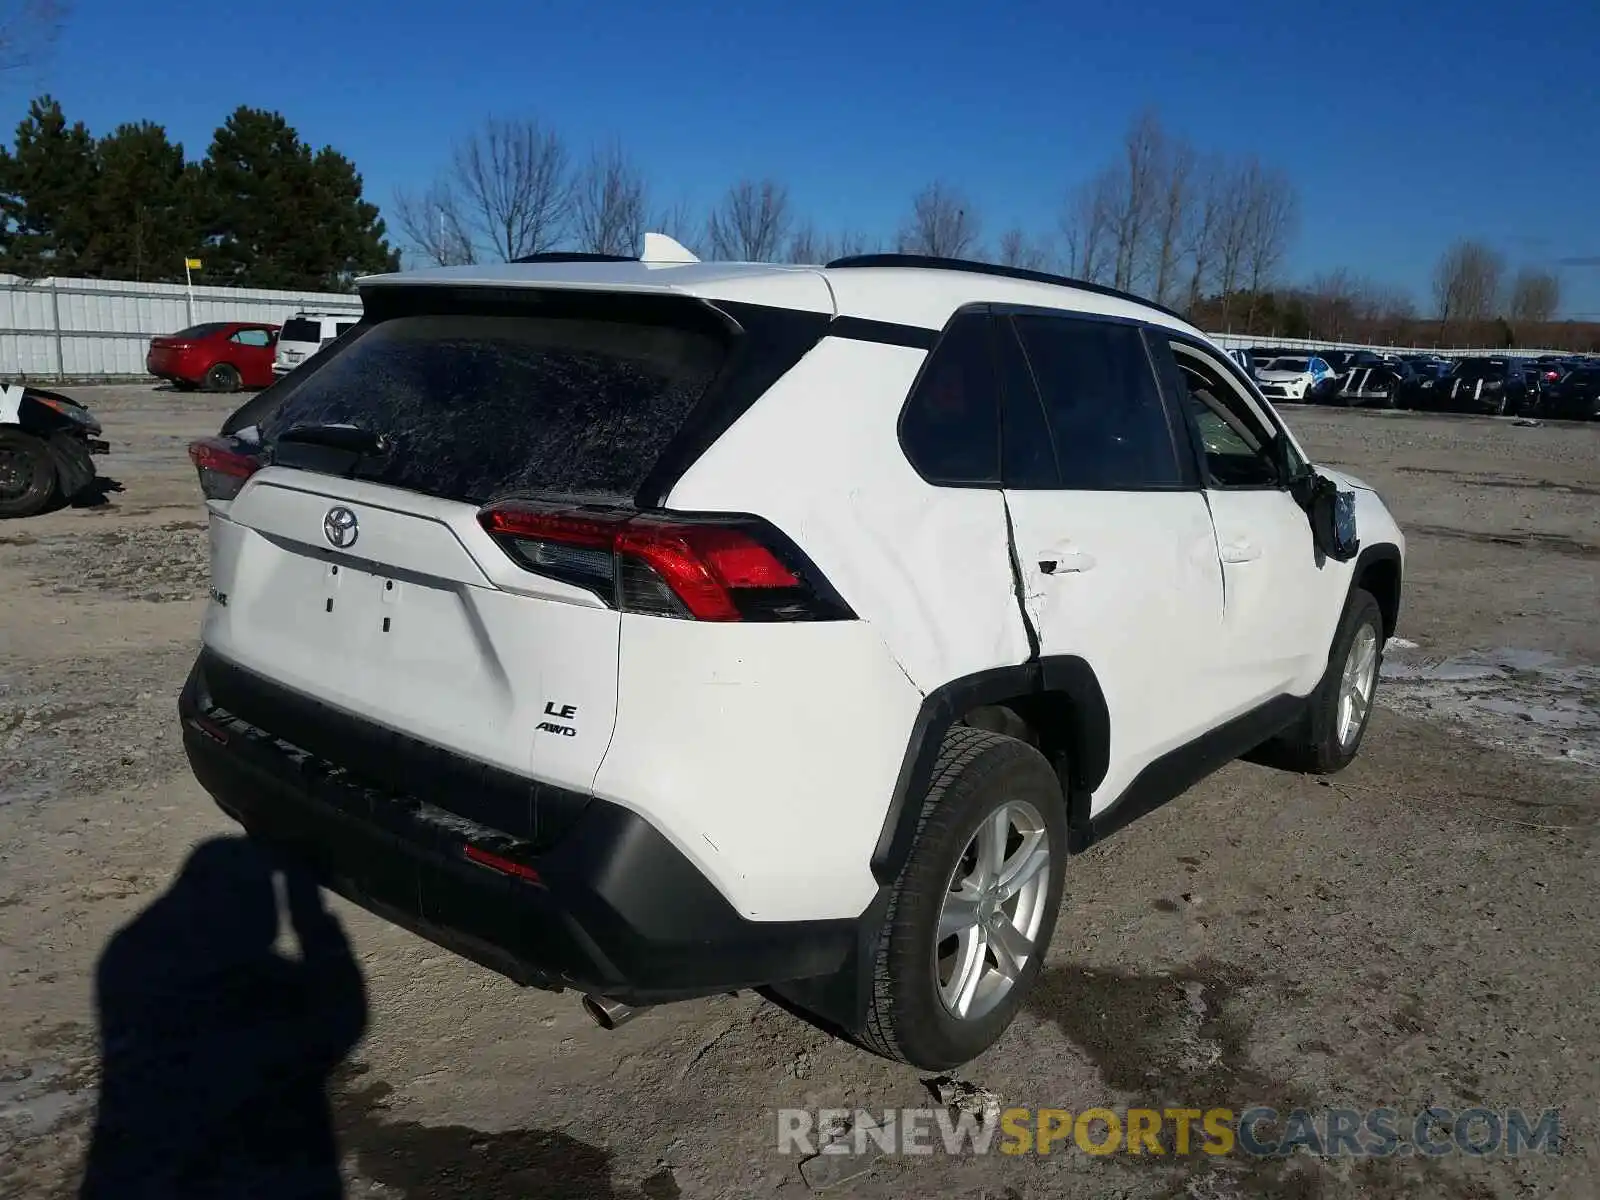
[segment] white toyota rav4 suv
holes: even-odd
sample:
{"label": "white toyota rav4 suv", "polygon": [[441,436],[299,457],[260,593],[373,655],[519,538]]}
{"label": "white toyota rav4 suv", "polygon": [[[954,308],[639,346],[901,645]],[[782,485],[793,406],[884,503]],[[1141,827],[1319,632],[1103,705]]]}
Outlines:
{"label": "white toyota rav4 suv", "polygon": [[179,703],[186,747],[199,782],[254,835],[296,847],[349,899],[532,987],[578,990],[602,1025],[649,1004],[753,987],[882,1053],[934,1070],[970,1060],[1011,1023],[1044,962],[1071,856],[1243,754],[1300,770],[1337,771],[1357,753],[1400,598],[1404,539],[1376,493],[1358,481],[1310,466],[1290,432],[1228,356],[1175,314],[1115,291],[1052,276],[949,260],[872,255],[814,267],[700,263],[674,249],[663,262],[548,255],[535,262],[379,276],[360,283],[366,316],[348,338],[252,400],[192,451],[210,511],[212,590],[201,651]]}

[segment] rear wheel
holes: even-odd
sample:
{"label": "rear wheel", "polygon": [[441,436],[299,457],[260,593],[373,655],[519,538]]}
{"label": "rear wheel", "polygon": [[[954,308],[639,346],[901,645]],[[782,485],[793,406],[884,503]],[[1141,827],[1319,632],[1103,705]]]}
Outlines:
{"label": "rear wheel", "polygon": [[43,441],[16,428],[0,428],[0,517],[10,518],[31,516],[46,509],[55,498],[57,489],[55,466],[47,446]]}
{"label": "rear wheel", "polygon": [[874,969],[872,998],[863,1040],[877,1052],[929,1071],[946,1069],[971,1060],[994,1043],[1010,1024],[1040,971],[1059,908],[1067,845],[1064,804],[1056,773],[1041,753],[1023,742],[988,730],[957,726],[946,734],[923,805],[915,844],[894,888]]}
{"label": "rear wheel", "polygon": [[225,392],[230,393],[239,390],[242,381],[239,371],[229,363],[217,363],[210,368],[205,377],[204,386],[208,392]]}

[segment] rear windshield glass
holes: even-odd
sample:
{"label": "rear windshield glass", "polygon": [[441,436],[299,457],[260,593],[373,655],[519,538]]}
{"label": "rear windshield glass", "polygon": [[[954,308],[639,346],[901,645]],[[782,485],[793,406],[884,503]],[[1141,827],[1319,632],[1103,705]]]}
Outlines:
{"label": "rear windshield glass", "polygon": [[404,316],[382,321],[350,343],[288,395],[262,426],[268,444],[292,426],[349,424],[392,438],[393,450],[361,461],[355,477],[478,505],[506,494],[539,494],[631,500],[719,369],[726,353],[723,342],[695,330],[611,321],[503,316]]}
{"label": "rear windshield glass", "polygon": [[226,323],[202,323],[184,329],[171,336],[179,339],[194,340],[202,339],[228,327]]}
{"label": "rear windshield glass", "polygon": [[292,318],[285,322],[280,331],[280,341],[319,343],[322,339],[320,322],[299,318]]}

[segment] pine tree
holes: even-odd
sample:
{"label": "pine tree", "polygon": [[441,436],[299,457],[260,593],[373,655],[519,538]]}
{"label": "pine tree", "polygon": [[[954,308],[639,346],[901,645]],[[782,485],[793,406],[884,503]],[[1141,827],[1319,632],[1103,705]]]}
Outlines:
{"label": "pine tree", "polygon": [[217,131],[200,172],[207,238],[206,277],[211,282],[266,288],[331,290],[347,288],[352,276],[396,268],[399,257],[388,248],[376,208],[361,200],[361,179],[348,160],[328,147],[314,154],[279,113],[239,107]]}
{"label": "pine tree", "polygon": [[99,174],[91,206],[93,229],[85,269],[97,277],[149,281],[181,282],[185,278],[184,259],[198,254],[202,237],[198,210],[200,172],[197,165],[186,164],[182,145],[169,142],[164,127],[147,122],[123,125],[98,143]]}
{"label": "pine tree", "polygon": [[31,102],[28,115],[18,126],[14,150],[0,149],[0,270],[29,277],[75,275],[88,265],[94,222],[89,203],[97,190],[99,170],[95,141],[81,121],[68,125],[59,103],[47,94]]}

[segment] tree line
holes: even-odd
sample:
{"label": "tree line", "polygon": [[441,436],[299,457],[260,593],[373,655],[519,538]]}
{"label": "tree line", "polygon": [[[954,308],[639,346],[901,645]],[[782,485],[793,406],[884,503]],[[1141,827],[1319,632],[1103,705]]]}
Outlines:
{"label": "tree line", "polygon": [[312,149],[279,113],[240,106],[217,128],[203,158],[193,163],[158,123],[127,123],[98,138],[81,121],[69,122],[58,101],[47,95],[33,100],[9,147],[0,146],[0,271],[25,277],[80,276],[163,282],[183,282],[187,258],[202,261],[195,282],[246,287],[325,291],[347,290],[356,276],[399,268],[399,255],[389,247],[379,209],[362,197],[362,180],[351,161],[330,147]]}
{"label": "tree line", "polygon": [[[1461,240],[1441,254],[1431,284],[1432,315],[1424,316],[1407,292],[1345,269],[1326,270],[1298,286],[1283,280],[1283,267],[1298,230],[1300,199],[1285,171],[1254,156],[1218,155],[1168,131],[1153,111],[1131,121],[1115,156],[1064,197],[1052,227],[1041,231],[1010,226],[991,235],[978,208],[956,183],[934,178],[918,190],[888,236],[819,227],[800,212],[781,178],[736,180],[704,212],[664,200],[619,141],[579,150],[538,118],[489,118],[454,141],[431,180],[395,192],[387,210],[414,265],[453,265],[513,259],[556,249],[635,256],[647,228],[666,232],[706,259],[801,263],[876,251],[968,258],[1051,271],[1129,291],[1182,311],[1203,327],[1249,335],[1449,345],[1530,342],[1600,349],[1600,327],[1556,321],[1561,285],[1553,273],[1528,267],[1511,275],[1503,256],[1483,241]],[[358,275],[395,269],[401,261],[353,163],[331,147],[312,149],[279,113],[240,107],[227,117],[196,162],[154,122],[127,123],[100,137],[65,116],[56,99],[34,99],[9,148],[0,145],[0,271],[31,277],[53,275],[182,282],[185,258],[202,260],[198,282],[300,290],[347,290]]]}
{"label": "tree line", "polygon": [[668,233],[705,259],[815,263],[850,254],[885,251],[978,259],[1062,274],[1123,289],[1180,310],[1207,328],[1265,336],[1441,344],[1507,344],[1518,335],[1587,344],[1600,335],[1588,325],[1550,328],[1560,304],[1560,280],[1551,272],[1528,268],[1508,280],[1503,257],[1482,242],[1460,241],[1442,255],[1434,276],[1434,319],[1423,318],[1406,291],[1343,269],[1322,272],[1301,286],[1286,284],[1281,271],[1298,229],[1299,193],[1286,172],[1254,156],[1232,157],[1209,152],[1167,131],[1155,113],[1146,111],[1130,123],[1116,157],[1065,197],[1054,228],[1040,233],[1009,226],[988,241],[981,213],[958,185],[932,179],[915,194],[891,236],[819,228],[797,211],[786,185],[775,176],[737,180],[701,214],[680,203],[663,205],[638,166],[616,141],[578,153],[554,129],[536,119],[489,119],[454,142],[436,175],[422,187],[397,190],[390,211],[415,260],[432,266],[512,259],[558,249],[628,256],[638,254],[646,228]]}

